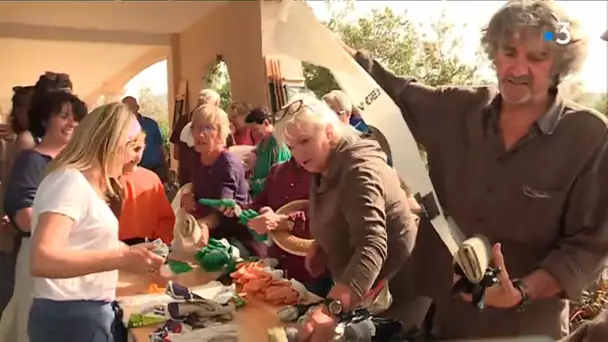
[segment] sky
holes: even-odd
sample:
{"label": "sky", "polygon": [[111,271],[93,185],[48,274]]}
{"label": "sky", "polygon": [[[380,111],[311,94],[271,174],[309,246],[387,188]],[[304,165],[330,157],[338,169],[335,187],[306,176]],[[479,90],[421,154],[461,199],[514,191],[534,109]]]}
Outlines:
{"label": "sky", "polygon": [[[468,61],[472,60],[475,52],[479,46],[480,29],[484,26],[494,12],[498,10],[506,1],[369,1],[359,0],[354,2],[354,16],[364,15],[374,9],[389,7],[400,14],[407,10],[407,17],[417,22],[428,22],[438,17],[445,10],[446,18],[456,26],[454,34],[462,37],[463,45],[462,51],[458,53],[463,60]],[[589,56],[581,72],[577,77],[582,81],[586,90],[590,92],[608,92],[608,43],[598,38],[608,27],[608,1],[558,1],[567,13],[576,19],[580,20],[584,31],[590,36]],[[151,88],[155,93],[167,93],[166,61],[162,61],[146,69],[128,83],[125,90],[127,95],[138,96],[139,88],[143,86]],[[331,15],[331,10],[339,10],[345,7],[345,1],[335,0],[329,7],[325,1],[308,1],[319,20],[327,20]]]}

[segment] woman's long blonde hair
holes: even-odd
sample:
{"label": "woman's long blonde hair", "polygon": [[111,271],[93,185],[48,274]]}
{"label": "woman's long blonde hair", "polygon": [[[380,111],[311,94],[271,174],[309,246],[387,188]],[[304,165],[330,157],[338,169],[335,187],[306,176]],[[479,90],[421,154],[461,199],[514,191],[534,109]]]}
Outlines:
{"label": "woman's long blonde hair", "polygon": [[109,169],[118,163],[119,159],[125,148],[124,143],[130,127],[135,116],[125,105],[119,102],[114,102],[100,106],[84,117],[75,130],[73,136],[66,146],[49,165],[48,173],[58,170],[70,168],[83,172],[98,167],[101,175],[101,181],[108,195],[112,197],[120,197],[121,191],[116,182],[111,180],[109,176]]}

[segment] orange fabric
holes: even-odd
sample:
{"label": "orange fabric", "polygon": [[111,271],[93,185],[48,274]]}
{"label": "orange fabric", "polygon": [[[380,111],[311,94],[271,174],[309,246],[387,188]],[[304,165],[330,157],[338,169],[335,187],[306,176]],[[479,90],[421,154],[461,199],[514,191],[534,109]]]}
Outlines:
{"label": "orange fabric", "polygon": [[122,240],[134,238],[144,238],[155,239],[160,238],[166,243],[170,243],[173,237],[173,229],[175,218],[171,205],[164,191],[163,185],[157,175],[151,171],[139,166],[134,172],[122,174],[121,181],[124,191],[124,198],[121,215],[119,221],[119,238]]}

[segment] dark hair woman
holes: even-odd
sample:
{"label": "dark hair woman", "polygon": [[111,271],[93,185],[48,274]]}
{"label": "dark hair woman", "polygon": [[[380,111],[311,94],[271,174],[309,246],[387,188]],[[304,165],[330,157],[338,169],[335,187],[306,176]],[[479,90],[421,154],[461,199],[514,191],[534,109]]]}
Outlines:
{"label": "dark hair woman", "polygon": [[20,285],[14,288],[9,304],[5,308],[0,321],[0,340],[15,341],[27,341],[27,317],[31,303],[32,280],[29,265],[29,232],[32,224],[34,195],[50,161],[66,146],[79,122],[87,113],[86,105],[75,96],[68,92],[62,91],[44,91],[34,95],[28,112],[29,128],[33,136],[39,138],[39,142],[34,148],[22,151],[16,158],[9,176],[5,184],[4,210],[11,224],[18,232],[22,239],[17,258],[14,276],[15,282]]}

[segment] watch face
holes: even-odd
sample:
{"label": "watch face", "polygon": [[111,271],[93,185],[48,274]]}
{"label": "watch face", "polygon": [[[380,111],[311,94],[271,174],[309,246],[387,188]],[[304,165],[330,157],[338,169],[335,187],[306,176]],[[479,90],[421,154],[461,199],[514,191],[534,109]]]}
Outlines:
{"label": "watch face", "polygon": [[333,315],[339,315],[342,313],[343,307],[341,302],[336,300],[329,302],[328,307],[329,312]]}

